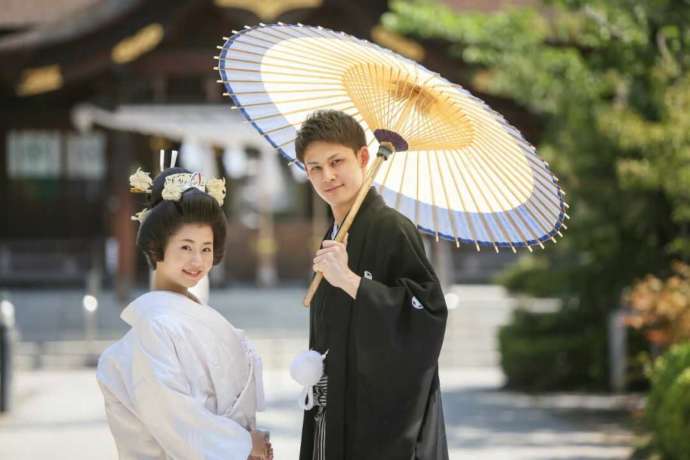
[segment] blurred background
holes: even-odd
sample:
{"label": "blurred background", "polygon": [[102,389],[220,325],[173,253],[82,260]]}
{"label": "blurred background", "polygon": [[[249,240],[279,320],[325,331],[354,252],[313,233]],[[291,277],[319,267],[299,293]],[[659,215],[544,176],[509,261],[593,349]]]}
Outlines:
{"label": "blurred background", "polygon": [[300,170],[284,161],[231,107],[213,68],[216,49],[233,30],[263,22],[305,23],[340,30],[389,48],[420,63],[472,91],[519,129],[549,164],[567,193],[571,218],[564,239],[534,252],[482,251],[427,239],[427,251],[443,284],[450,313],[440,368],[451,458],[528,459],[686,458],[690,449],[690,233],[690,5],[684,0],[449,0],[427,1],[363,0],[0,0],[0,459],[117,458],[94,375],[98,354],[127,330],[119,312],[149,286],[149,270],[135,246],[136,224],[129,218],[144,205],[128,188],[128,178],[138,167],[157,174],[159,149],[181,151],[178,164],[229,182],[225,207],[229,222],[226,258],[210,273],[210,303],[255,341],[264,360],[269,408],[258,423],[271,430],[277,459],[297,459],[301,414],[295,402],[300,389],[286,373],[292,356],[307,347],[307,311],[300,305],[310,276],[311,258],[329,222],[328,209],[311,190]]}

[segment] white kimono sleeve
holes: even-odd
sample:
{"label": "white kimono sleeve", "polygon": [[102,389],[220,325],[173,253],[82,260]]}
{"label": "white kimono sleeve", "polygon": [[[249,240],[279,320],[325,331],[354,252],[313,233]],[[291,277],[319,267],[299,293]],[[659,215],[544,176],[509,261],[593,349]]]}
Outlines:
{"label": "white kimono sleeve", "polygon": [[243,427],[229,418],[216,415],[204,407],[203,403],[192,396],[188,379],[177,356],[174,344],[170,335],[159,323],[142,321],[137,327],[137,340],[134,345],[132,359],[133,392],[132,397],[135,410],[139,418],[167,454],[174,459],[187,460],[235,459],[246,460],[251,452],[252,445],[250,433]]}

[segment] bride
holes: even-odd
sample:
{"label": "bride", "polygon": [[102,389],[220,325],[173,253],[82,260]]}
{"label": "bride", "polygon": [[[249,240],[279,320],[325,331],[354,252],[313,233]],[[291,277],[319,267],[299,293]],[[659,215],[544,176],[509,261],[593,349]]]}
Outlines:
{"label": "bride", "polygon": [[180,168],[169,168],[152,181],[148,174],[139,170],[129,179],[133,192],[148,193],[150,206],[132,218],[141,222],[136,241],[153,270],[153,290],[137,298],[122,311],[121,318],[132,327],[121,339],[106,350],[99,359],[97,378],[104,397],[107,418],[121,460],[148,459],[272,459],[273,453],[266,434],[256,430],[256,411],[264,408],[261,360],[241,331],[235,328],[221,315],[189,292],[223,257],[226,231],[226,222],[221,206],[225,196],[225,181],[217,179],[206,180],[199,174]]}

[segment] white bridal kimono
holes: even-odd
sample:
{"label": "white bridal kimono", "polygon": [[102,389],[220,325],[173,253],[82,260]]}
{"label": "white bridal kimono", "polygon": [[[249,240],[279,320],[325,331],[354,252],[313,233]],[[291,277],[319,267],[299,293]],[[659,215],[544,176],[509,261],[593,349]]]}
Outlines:
{"label": "white bridal kimono", "polygon": [[255,413],[264,407],[263,385],[260,359],[241,331],[235,328],[215,310],[206,305],[200,305],[183,295],[167,291],[152,291],[137,298],[122,313],[121,318],[132,326],[123,338],[108,348],[99,358],[97,378],[104,396],[107,417],[121,460],[164,459],[186,460],[207,459],[248,459],[252,444],[249,430],[255,429]]}

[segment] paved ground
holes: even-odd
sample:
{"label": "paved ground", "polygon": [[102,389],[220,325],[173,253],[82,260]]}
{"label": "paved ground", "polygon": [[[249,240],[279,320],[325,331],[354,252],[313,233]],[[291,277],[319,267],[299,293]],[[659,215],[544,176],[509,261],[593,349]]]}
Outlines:
{"label": "paved ground", "polygon": [[[495,330],[507,320],[515,302],[498,289],[490,286],[456,286],[448,291],[461,300],[449,316],[448,332],[441,361],[441,378],[451,459],[624,459],[630,455],[631,436],[623,409],[634,403],[634,398],[569,394],[535,397],[501,391],[502,377],[496,366]],[[11,292],[23,340],[15,382],[14,409],[0,418],[0,460],[32,460],[41,458],[98,460],[117,458],[107,426],[93,368],[84,368],[86,344],[83,340],[83,319],[80,305],[81,293],[73,291],[37,293]],[[259,424],[271,431],[277,459],[297,459],[301,413],[295,403],[300,389],[289,378],[287,368],[292,356],[307,345],[305,335],[307,311],[299,306],[303,290],[286,288],[273,290],[238,289],[215,292],[210,302],[254,340],[267,366],[265,377],[269,407],[259,418]],[[127,328],[118,318],[120,307],[107,293],[100,299],[98,341],[93,344],[95,353]]]}
{"label": "paved ground", "polygon": [[[620,408],[629,402],[624,399],[604,396],[560,395],[538,398],[499,391],[502,376],[493,369],[466,368],[442,371],[443,394],[451,459],[523,460],[534,459],[623,459],[629,457],[631,436],[623,424]],[[0,458],[9,460],[62,459],[99,460],[116,458],[116,451],[104,417],[101,398],[92,369],[23,372],[17,375],[17,400],[11,415],[0,416]],[[271,431],[277,459],[297,459],[301,413],[295,402],[300,389],[288,378],[286,368],[266,372],[268,411],[259,415],[259,424]]]}

